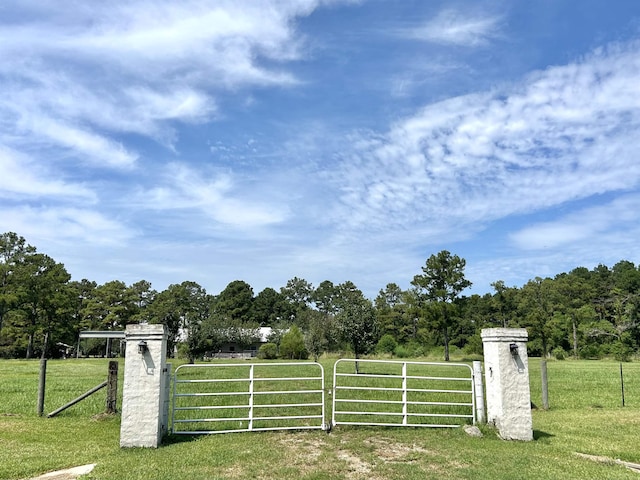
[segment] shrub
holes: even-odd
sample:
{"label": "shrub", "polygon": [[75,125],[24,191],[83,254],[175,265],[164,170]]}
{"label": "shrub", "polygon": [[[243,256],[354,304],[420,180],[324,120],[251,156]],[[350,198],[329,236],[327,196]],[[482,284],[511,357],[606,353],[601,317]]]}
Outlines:
{"label": "shrub", "polygon": [[618,341],[613,344],[611,348],[611,352],[616,360],[622,362],[627,362],[631,361],[631,358],[633,353],[633,349],[621,341]]}
{"label": "shrub", "polygon": [[414,357],[418,357],[425,356],[427,352],[427,349],[422,345],[416,341],[410,341],[406,346],[407,349],[409,353],[409,356]]}
{"label": "shrub", "polygon": [[181,359],[190,359],[190,353],[188,344],[185,342],[181,342],[177,344],[177,349],[176,358]]}
{"label": "shrub", "polygon": [[393,354],[398,345],[398,344],[393,336],[389,334],[384,334],[380,339],[377,344],[376,349],[378,353],[384,353]]}
{"label": "shrub", "polygon": [[598,346],[593,344],[591,345],[587,345],[580,348],[579,353],[580,358],[585,359],[600,359],[603,354]]}
{"label": "shrub", "polygon": [[556,360],[565,360],[566,358],[566,354],[565,350],[561,347],[555,347],[551,352],[551,353]]}
{"label": "shrub", "polygon": [[267,343],[262,345],[261,345],[256,356],[260,359],[277,359],[277,345],[274,343]]}
{"label": "shrub", "polygon": [[306,348],[303,335],[299,328],[294,324],[287,333],[282,338],[280,345],[280,354],[282,358],[293,359],[308,359],[309,354]]}
{"label": "shrub", "polygon": [[467,339],[467,343],[463,346],[463,352],[468,355],[483,355],[483,345],[482,340],[480,334],[475,334]]}
{"label": "shrub", "polygon": [[410,350],[406,347],[402,345],[397,345],[394,352],[395,356],[399,358],[406,358],[411,357],[411,353]]}

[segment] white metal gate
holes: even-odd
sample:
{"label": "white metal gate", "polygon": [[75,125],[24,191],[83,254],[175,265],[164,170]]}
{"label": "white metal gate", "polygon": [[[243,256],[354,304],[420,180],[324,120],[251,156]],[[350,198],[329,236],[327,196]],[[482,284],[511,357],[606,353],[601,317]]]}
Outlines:
{"label": "white metal gate", "polygon": [[214,364],[189,364],[180,366],[175,370],[172,418],[172,434],[204,434],[271,430],[326,429],[325,414],[324,371],[319,363],[299,362],[294,363]]}
{"label": "white metal gate", "polygon": [[474,372],[468,364],[372,360],[339,359],[335,364],[333,378],[332,425],[412,426],[417,427],[457,427],[463,424],[476,421]]}

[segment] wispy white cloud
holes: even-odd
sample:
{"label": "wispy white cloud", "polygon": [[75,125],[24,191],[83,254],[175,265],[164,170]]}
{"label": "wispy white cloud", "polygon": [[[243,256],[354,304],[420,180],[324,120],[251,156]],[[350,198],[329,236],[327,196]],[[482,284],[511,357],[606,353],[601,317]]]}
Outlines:
{"label": "wispy white cloud", "polygon": [[[511,233],[509,237],[516,247],[528,251],[546,249],[568,248],[580,250],[587,242],[591,248],[596,243],[601,243],[608,238],[610,245],[604,250],[611,251],[613,245],[619,241],[622,232],[626,232],[625,236],[632,232],[640,234],[640,196],[634,194],[621,196],[612,201],[592,207],[583,208],[572,212],[552,221],[538,222]],[[622,256],[626,252],[619,252]]]}
{"label": "wispy white cloud", "polygon": [[66,200],[76,199],[86,202],[93,203],[97,200],[95,193],[84,185],[67,181],[63,178],[58,178],[55,172],[48,168],[35,162],[26,155],[4,147],[0,146],[0,197],[8,198],[12,200],[25,199],[38,199],[49,197]]}
{"label": "wispy white cloud", "polygon": [[500,16],[467,12],[448,8],[441,11],[434,17],[419,27],[406,31],[404,35],[420,40],[441,44],[470,47],[474,47],[486,45],[492,40],[500,36],[499,28],[501,20]]}
{"label": "wispy white cloud", "polygon": [[390,94],[395,97],[404,97],[415,94],[416,91],[422,89],[428,89],[433,82],[439,83],[445,78],[455,72],[461,75],[468,74],[469,67],[463,64],[444,57],[433,57],[431,54],[426,61],[418,62],[416,58],[412,58],[410,64],[406,66],[397,73],[395,73],[391,79]]}
{"label": "wispy white cloud", "polygon": [[477,228],[486,222],[515,214],[527,213],[596,194],[637,187],[640,181],[640,165],[636,160],[634,135],[640,124],[640,43],[629,43],[598,51],[578,62],[541,71],[508,88],[455,98],[427,106],[413,116],[397,123],[384,135],[361,136],[353,153],[345,156],[334,182],[341,190],[341,205],[334,211],[336,224],[352,229],[380,230],[421,226],[427,230],[444,228],[458,238],[465,229]]}
{"label": "wispy white cloud", "polygon": [[145,134],[170,147],[176,140],[175,122],[204,122],[218,113],[217,95],[222,91],[257,85],[292,85],[298,81],[279,65],[300,57],[300,40],[293,23],[294,18],[310,14],[319,1],[297,1],[272,3],[259,1],[241,2],[223,1],[214,3],[195,0],[182,2],[112,2],[108,4],[75,4],[73,8],[60,9],[54,2],[13,2],[12,15],[0,17],[0,115],[16,119],[4,136],[5,145],[18,147],[43,137],[47,148],[59,147],[82,162],[92,161],[105,168],[131,168],[139,156],[119,142],[117,133]]}
{"label": "wispy white cloud", "polygon": [[490,283],[498,279],[504,279],[508,285],[520,286],[533,277],[552,277],[562,272],[567,272],[577,267],[593,268],[600,264],[611,266],[623,259],[637,262],[640,257],[640,244],[636,241],[640,236],[640,196],[636,193],[620,195],[608,201],[603,201],[593,206],[585,206],[574,209],[560,209],[566,213],[557,215],[553,220],[534,222],[507,235],[507,241],[503,243],[498,239],[502,252],[498,257],[492,252],[481,255],[468,265],[468,276],[480,285],[480,291],[488,287]]}
{"label": "wispy white cloud", "polygon": [[112,218],[93,209],[73,207],[36,207],[22,206],[13,208],[5,208],[0,223],[0,228],[4,231],[14,231],[27,238],[29,242],[37,246],[44,243],[63,243],[67,245],[84,242],[96,246],[123,245],[136,234],[116,218]]}
{"label": "wispy white cloud", "polygon": [[34,116],[30,121],[22,122],[23,127],[26,124],[31,136],[43,138],[48,142],[66,150],[73,152],[74,156],[78,156],[81,163],[102,167],[121,168],[131,168],[139,158],[137,154],[130,151],[121,144],[91,130],[81,128],[42,116]]}
{"label": "wispy white cloud", "polygon": [[284,204],[262,196],[269,188],[253,192],[244,190],[240,191],[231,173],[211,170],[210,169],[196,170],[184,164],[172,163],[164,172],[162,184],[145,191],[139,192],[135,201],[143,208],[166,211],[186,210],[199,212],[201,216],[225,226],[243,229],[253,229],[281,223],[288,217],[288,207]]}

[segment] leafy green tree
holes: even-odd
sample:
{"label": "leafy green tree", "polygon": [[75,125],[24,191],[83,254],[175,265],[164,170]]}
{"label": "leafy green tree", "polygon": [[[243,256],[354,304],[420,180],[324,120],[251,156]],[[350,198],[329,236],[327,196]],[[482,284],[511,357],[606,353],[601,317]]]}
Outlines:
{"label": "leafy green tree", "polygon": [[377,344],[376,349],[379,353],[393,354],[396,349],[398,344],[393,336],[389,334],[384,334],[380,339]]}
{"label": "leafy green tree", "polygon": [[581,323],[595,320],[595,312],[592,306],[595,297],[595,293],[588,279],[588,271],[579,268],[574,270],[567,274],[564,273],[556,276],[554,280],[555,297],[557,304],[556,310],[562,314],[567,320],[570,325],[570,330],[571,346],[575,358],[578,358],[579,350],[579,328]]}
{"label": "leafy green tree", "polygon": [[406,306],[404,314],[404,320],[408,333],[409,341],[415,343],[426,343],[429,332],[426,325],[425,308],[423,296],[418,288],[414,287],[403,292],[403,301]]}
{"label": "leafy green tree", "polygon": [[517,294],[517,289],[513,287],[507,287],[502,279],[497,281],[492,283],[491,284],[495,292],[492,298],[491,306],[494,312],[496,323],[505,328],[509,326],[510,321],[515,315],[517,308],[517,302],[516,298]]}
{"label": "leafy green tree", "polygon": [[149,323],[150,319],[148,306],[152,304],[158,292],[153,289],[151,283],[145,280],[140,280],[129,287],[131,297],[133,298],[134,306],[134,312],[131,318],[132,323]]}
{"label": "leafy green tree", "polygon": [[591,277],[592,287],[595,293],[594,305],[600,321],[606,320],[610,320],[610,294],[615,286],[612,272],[606,265],[600,264],[592,270]]}
{"label": "leafy green tree", "polygon": [[296,276],[288,281],[286,285],[280,289],[280,292],[290,304],[293,312],[290,321],[298,321],[300,324],[301,313],[309,309],[312,301],[312,297],[314,290],[313,285],[309,282]]}
{"label": "leafy green tree", "polygon": [[213,316],[207,320],[205,333],[208,333],[203,337],[210,342],[212,338],[221,339],[223,343],[232,343],[236,344],[242,349],[247,349],[253,344],[259,341],[261,337],[258,324],[252,323],[242,323],[238,320],[220,322],[220,319]]}
{"label": "leafy green tree", "polygon": [[25,257],[23,263],[24,267],[21,271],[18,291],[19,305],[23,331],[27,338],[26,358],[31,358],[34,353],[36,335],[43,334],[43,339],[41,350],[44,355],[47,350],[51,335],[57,322],[63,321],[56,313],[65,301],[65,287],[71,277],[62,264],[55,262],[50,256],[36,253]]}
{"label": "leafy green tree", "polygon": [[36,252],[35,248],[27,244],[25,239],[13,232],[7,232],[0,235],[0,337],[1,339],[3,323],[6,317],[9,312],[17,308],[19,299],[17,290],[19,286],[20,270],[23,266],[25,258],[32,255]]}
{"label": "leafy green tree", "polygon": [[305,323],[309,326],[305,336],[305,343],[308,351],[313,355],[314,361],[318,361],[319,356],[327,350],[335,335],[333,331],[335,327],[332,315],[328,315],[317,310],[310,310],[306,312],[307,319]]}
{"label": "leafy green tree", "polygon": [[549,352],[549,340],[552,333],[552,326],[551,321],[554,314],[554,308],[556,304],[555,296],[556,293],[553,287],[553,281],[549,278],[544,279],[537,277],[525,284],[520,291],[520,302],[519,307],[522,313],[524,325],[528,328],[530,338],[540,342],[540,352],[545,358]]}
{"label": "leafy green tree", "polygon": [[258,294],[253,301],[251,316],[253,322],[257,323],[261,326],[273,326],[281,322],[290,318],[292,314],[291,306],[283,295],[272,288],[267,287]]}
{"label": "leafy green tree", "polygon": [[380,290],[375,300],[376,314],[381,335],[390,334],[396,341],[405,342],[411,338],[415,332],[413,331],[414,323],[418,323],[413,321],[412,315],[407,315],[408,311],[408,305],[404,302],[405,294],[397,284],[393,283],[389,283],[384,290]]}
{"label": "leafy green tree", "polygon": [[316,360],[325,351],[329,351],[338,349],[340,340],[336,327],[336,316],[339,310],[340,298],[340,289],[329,280],[323,280],[313,293],[312,299],[317,310],[308,310],[305,314],[305,320],[301,323],[307,326],[307,347]]}
{"label": "leafy green tree", "polygon": [[317,288],[312,293],[311,298],[318,311],[325,315],[335,315],[338,310],[337,302],[338,303],[339,290],[331,281],[326,280],[321,282]]}
{"label": "leafy green tree", "polygon": [[252,321],[252,311],[254,298],[252,286],[245,282],[240,280],[236,280],[229,283],[221,293],[214,300],[212,314],[220,319],[233,323],[247,323]]}
{"label": "leafy green tree", "polygon": [[174,354],[176,343],[180,340],[187,342],[187,350],[190,360],[194,361],[196,356],[207,350],[209,346],[205,340],[206,336],[202,330],[202,324],[209,318],[212,299],[205,289],[195,282],[186,281],[179,284],[173,284],[158,294],[148,308],[149,312],[150,323],[161,323],[167,326],[168,336],[167,349],[170,356]]}
{"label": "leafy green tree", "polygon": [[636,293],[640,292],[640,270],[637,269],[633,262],[625,260],[621,260],[612,267],[613,281],[615,286],[621,291],[625,293]]}
{"label": "leafy green tree", "polygon": [[455,313],[457,307],[454,302],[463,290],[471,286],[471,282],[465,278],[464,272],[466,261],[456,255],[451,255],[449,251],[443,250],[436,255],[432,255],[427,259],[426,264],[422,269],[422,274],[414,276],[412,283],[416,288],[420,297],[424,303],[434,303],[438,308],[432,317],[432,325],[443,334],[444,345],[444,360],[449,362],[449,352],[450,332],[456,318]]}
{"label": "leafy green tree", "polygon": [[283,335],[280,345],[280,356],[289,359],[304,359],[308,358],[308,352],[306,348],[303,335],[299,328],[295,325],[292,325],[288,332]]}
{"label": "leafy green tree", "polygon": [[336,288],[337,294],[335,299],[336,307],[339,311],[343,310],[346,306],[351,304],[360,302],[364,297],[362,291],[351,281],[345,281],[345,282],[338,284]]}
{"label": "leafy green tree", "polygon": [[93,293],[92,297],[86,300],[84,310],[86,318],[90,320],[92,329],[103,330],[123,330],[128,324],[133,323],[132,319],[136,311],[136,299],[133,291],[128,288],[124,282],[117,280],[113,280],[97,287]]}
{"label": "leafy green tree", "polygon": [[80,331],[90,328],[87,324],[85,317],[85,302],[93,297],[97,284],[95,281],[91,281],[87,279],[83,279],[79,281],[70,281],[67,285],[67,304],[64,316],[69,319],[68,326],[70,338],[67,343],[72,344],[76,344],[76,349],[78,349],[79,335]]}
{"label": "leafy green tree", "polygon": [[378,338],[378,331],[376,319],[375,310],[371,301],[365,298],[360,290],[352,288],[352,283],[348,282],[347,294],[342,298],[340,310],[336,318],[337,328],[340,335],[343,341],[350,345],[357,360],[361,355],[369,352],[375,345]]}

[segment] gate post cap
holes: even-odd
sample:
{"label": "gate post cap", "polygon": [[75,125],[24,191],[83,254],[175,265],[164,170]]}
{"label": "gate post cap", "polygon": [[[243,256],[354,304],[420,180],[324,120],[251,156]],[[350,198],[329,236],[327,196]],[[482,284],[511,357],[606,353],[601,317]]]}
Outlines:
{"label": "gate post cap", "polygon": [[490,328],[481,330],[481,337],[483,341],[504,342],[526,342],[528,339],[528,331],[524,328]]}

